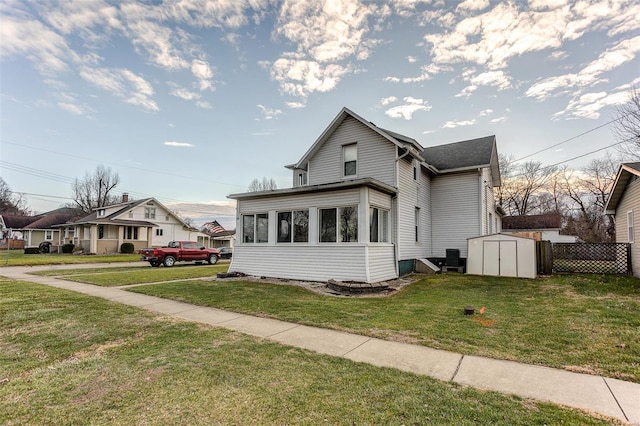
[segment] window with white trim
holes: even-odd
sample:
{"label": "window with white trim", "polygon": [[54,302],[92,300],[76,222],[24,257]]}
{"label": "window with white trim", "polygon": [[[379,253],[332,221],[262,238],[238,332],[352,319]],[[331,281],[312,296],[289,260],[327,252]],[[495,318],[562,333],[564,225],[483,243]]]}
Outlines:
{"label": "window with white trim", "polygon": [[161,228],[156,228],[155,233],[156,236],[163,236],[163,229]]}
{"label": "window with white trim", "polygon": [[308,234],[309,214],[309,210],[300,210],[302,211],[282,212],[278,212],[278,220],[277,243],[308,242]]}
{"label": "window with white trim", "polygon": [[45,240],[48,241],[52,241],[53,239],[53,230],[45,230],[44,237]]}
{"label": "window with white trim", "polygon": [[105,215],[105,209],[99,209],[97,212],[97,217],[104,217]]}
{"label": "window with white trim", "polygon": [[320,242],[358,242],[358,213],[357,206],[346,206],[337,208],[319,209],[319,224]]}
{"label": "window with white trim", "polygon": [[633,211],[632,210],[627,212],[627,222],[628,238],[628,242],[630,243],[634,243],[635,238],[634,217]]}
{"label": "window with white trim", "polygon": [[301,172],[299,173],[298,174],[298,186],[303,186],[307,184],[307,175],[305,172]]}
{"label": "window with white trim", "polygon": [[343,177],[356,176],[357,172],[357,144],[351,144],[343,146]]}
{"label": "window with white trim", "polygon": [[370,242],[389,242],[388,229],[389,211],[384,209],[380,209],[376,207],[370,207]]}
{"label": "window with white trim", "polygon": [[419,242],[420,240],[419,236],[420,234],[420,209],[419,207],[415,207],[415,242]]}
{"label": "window with white trim", "polygon": [[243,215],[243,237],[242,241],[245,243],[268,243],[268,213],[259,213],[261,214]]}
{"label": "window with white trim", "polygon": [[145,207],[145,212],[144,217],[147,219],[155,219],[156,217],[156,209],[153,207]]}

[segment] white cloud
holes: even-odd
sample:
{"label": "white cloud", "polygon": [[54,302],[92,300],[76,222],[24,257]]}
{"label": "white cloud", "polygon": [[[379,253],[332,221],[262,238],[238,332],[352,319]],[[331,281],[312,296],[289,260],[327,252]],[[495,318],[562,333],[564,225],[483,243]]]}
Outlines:
{"label": "white cloud", "polygon": [[380,104],[384,106],[397,101],[398,99],[398,98],[394,96],[389,96],[391,97],[388,97],[381,99]]}
{"label": "white cloud", "polygon": [[284,113],[279,109],[269,108],[264,106],[260,104],[256,106],[262,110],[263,116],[265,120],[270,120]]}
{"label": "white cloud", "polygon": [[501,123],[507,121],[507,117],[506,116],[502,116],[491,120],[491,123]]}
{"label": "white cloud", "polygon": [[640,51],[640,35],[632,39],[623,40],[601,54],[598,58],[587,65],[577,73],[572,73],[546,78],[539,81],[532,85],[526,92],[526,96],[535,98],[541,101],[546,99],[556,93],[564,93],[572,89],[577,88],[581,90],[592,87],[598,83],[605,81],[603,74],[612,70],[626,63],[634,60]]}
{"label": "white cloud", "polygon": [[305,97],[309,94],[315,92],[326,92],[334,89],[344,75],[350,72],[351,68],[336,64],[323,65],[318,62],[283,58],[279,58],[273,65],[271,71],[271,77],[279,83],[282,91],[287,94],[295,96]]}
{"label": "white cloud", "polygon": [[490,4],[489,0],[465,0],[457,6],[456,10],[467,10],[474,11],[481,10],[487,8]]}
{"label": "white cloud", "polygon": [[179,84],[169,82],[168,85],[173,88],[168,92],[172,95],[188,101],[197,100],[201,99],[201,95],[198,93],[189,90],[178,85]]}
{"label": "white cloud", "polygon": [[2,42],[0,46],[0,57],[18,55],[23,55],[31,61],[42,75],[51,75],[67,69],[69,60],[74,56],[63,37],[52,31],[36,20],[24,20],[16,19],[10,16],[2,16],[2,23],[0,27],[0,38]]}
{"label": "white cloud", "polygon": [[[484,13],[471,16],[464,14],[456,16],[455,25],[443,25],[443,29],[428,34],[424,37],[430,48],[433,63],[439,65],[463,63],[474,63],[490,71],[505,69],[511,60],[526,53],[560,48],[564,42],[577,39],[588,31],[598,31],[609,28],[618,28],[635,20],[637,30],[637,18],[639,10],[637,5],[630,6],[624,2],[610,2],[603,0],[595,0],[593,3],[577,2],[566,4],[556,1],[534,1],[534,8],[529,8],[525,2],[496,2],[494,7]],[[464,2],[460,6],[472,4]],[[431,19],[436,19],[435,14]]]}
{"label": "white cloud", "polygon": [[178,147],[194,147],[195,145],[190,143],[171,141],[165,141],[164,144],[165,146]]}
{"label": "white cloud", "polygon": [[191,71],[197,79],[199,83],[199,89],[202,91],[209,89],[214,90],[213,84],[212,82],[213,72],[208,62],[201,60],[192,60]]}
{"label": "white cloud", "polygon": [[412,56],[407,56],[407,61],[410,63],[414,63],[418,61],[418,59],[416,57]]}
{"label": "white cloud", "polygon": [[474,125],[476,122],[475,118],[474,120],[458,121],[448,121],[441,127],[446,128],[454,128],[458,127]]}
{"label": "white cloud", "polygon": [[395,106],[385,111],[385,114],[393,118],[403,118],[406,120],[411,120],[414,113],[421,111],[429,111],[432,107],[425,101],[421,99],[410,97],[406,97],[402,99],[406,102],[404,105]]}
{"label": "white cloud", "polygon": [[288,107],[292,109],[301,109],[306,107],[306,104],[301,102],[286,102],[287,107]]}
{"label": "white cloud", "polygon": [[285,53],[272,64],[271,77],[280,84],[281,91],[290,95],[304,97],[313,92],[325,92],[334,89],[345,74],[355,72],[357,68],[343,61],[350,59],[362,60],[368,58],[372,48],[380,41],[365,37],[369,30],[368,20],[378,9],[375,4],[364,4],[352,0],[323,2],[294,0],[285,0],[282,4],[278,18],[275,34],[284,37],[296,46],[296,51]]}
{"label": "white cloud", "polygon": [[479,114],[479,116],[486,116],[491,114],[495,111],[491,109],[484,109],[486,110],[482,110]]}
{"label": "white cloud", "polygon": [[598,119],[600,116],[600,110],[607,106],[622,104],[629,101],[629,94],[627,90],[623,90],[610,94],[605,92],[587,93],[572,99],[564,110],[553,115],[554,120],[562,117],[573,118],[581,118]]}
{"label": "white cloud", "polygon": [[143,78],[126,69],[98,68],[93,68],[85,67],[80,70],[80,76],[86,81],[111,93],[112,95],[124,98],[126,103],[139,106],[148,111],[157,111],[160,109],[156,102],[151,99],[154,92],[152,86]]}

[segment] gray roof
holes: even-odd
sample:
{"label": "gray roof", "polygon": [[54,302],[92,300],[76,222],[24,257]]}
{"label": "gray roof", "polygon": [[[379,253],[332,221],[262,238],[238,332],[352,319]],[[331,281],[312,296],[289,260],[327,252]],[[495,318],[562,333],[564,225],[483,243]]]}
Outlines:
{"label": "gray roof", "polygon": [[434,166],[441,171],[469,168],[483,166],[489,166],[491,163],[496,139],[494,134],[490,136],[468,140],[426,148],[423,152],[423,157],[427,163]]}

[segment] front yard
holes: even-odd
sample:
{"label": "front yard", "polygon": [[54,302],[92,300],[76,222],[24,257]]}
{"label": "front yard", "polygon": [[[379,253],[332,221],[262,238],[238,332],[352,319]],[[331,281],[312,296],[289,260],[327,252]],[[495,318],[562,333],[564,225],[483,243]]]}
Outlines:
{"label": "front yard", "polygon": [[[0,424],[258,424],[262,425],[301,424],[485,424],[508,425],[550,424],[619,424],[611,419],[597,419],[579,411],[441,382],[429,378],[312,353],[221,329],[182,321],[93,297],[30,283],[7,280],[0,278]],[[173,288],[183,295],[202,296],[211,304],[214,296],[236,287],[235,296],[246,296],[246,310],[261,306],[273,308],[275,301],[259,302],[264,290],[282,290],[298,299],[280,304],[291,317],[315,312],[309,302],[324,304],[340,300],[342,309],[367,305],[372,300],[308,298],[307,292],[289,292],[288,287],[226,282],[199,288],[194,281],[182,284],[156,285],[157,289]],[[400,302],[415,313],[418,297],[412,294],[422,291],[427,283],[421,284],[388,300],[395,309]],[[367,316],[389,315],[381,305],[376,305]],[[339,324],[349,318],[359,324],[358,313],[352,312],[338,319]],[[316,312],[314,318],[324,317]]]}
{"label": "front yard", "polygon": [[[131,291],[239,312],[421,345],[463,353],[522,362],[612,377],[640,383],[640,280],[623,276],[565,275],[531,280],[445,274],[419,277],[416,282],[389,297],[341,298],[319,295],[300,287],[247,281],[188,281],[135,287]],[[486,308],[483,315],[463,316],[463,307]]]}
{"label": "front yard", "polygon": [[86,255],[64,254],[51,253],[45,254],[24,254],[23,250],[0,250],[0,266],[26,266],[49,265],[74,264],[101,263],[132,262],[140,260],[140,254],[123,254],[101,255]]}

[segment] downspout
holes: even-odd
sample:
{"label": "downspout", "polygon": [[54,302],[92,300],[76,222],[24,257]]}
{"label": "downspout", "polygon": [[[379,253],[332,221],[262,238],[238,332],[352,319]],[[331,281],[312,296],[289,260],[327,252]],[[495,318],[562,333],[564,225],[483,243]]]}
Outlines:
{"label": "downspout", "polygon": [[478,191],[479,199],[479,234],[477,235],[481,236],[484,235],[483,230],[483,212],[484,208],[483,195],[483,186],[484,188],[483,182],[482,169],[480,168],[478,169],[479,177],[479,193]]}
{"label": "downspout", "polygon": [[398,192],[396,194],[392,199],[392,211],[394,212],[393,219],[396,223],[396,226],[393,227],[395,235],[393,240],[394,248],[394,261],[396,276],[399,277],[399,249],[398,245],[399,225],[399,217],[398,204],[397,200],[400,189],[399,167],[398,166],[400,160],[411,153],[409,149],[405,149],[407,151],[400,156],[396,158],[395,163],[395,170],[396,188],[398,188]]}

